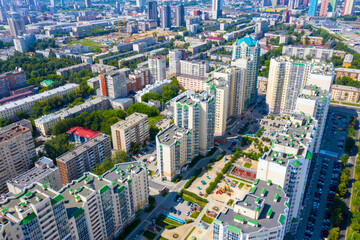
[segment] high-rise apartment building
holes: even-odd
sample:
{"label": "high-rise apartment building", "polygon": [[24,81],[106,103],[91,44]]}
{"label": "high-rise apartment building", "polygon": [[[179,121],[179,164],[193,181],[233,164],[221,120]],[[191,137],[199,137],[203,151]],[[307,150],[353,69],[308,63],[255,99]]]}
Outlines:
{"label": "high-rise apartment building", "polygon": [[328,11],[329,12],[336,12],[336,9],[338,4],[338,0],[329,0]]}
{"label": "high-rise apartment building", "polygon": [[129,116],[124,120],[118,122],[111,126],[111,132],[113,145],[114,149],[123,151],[127,152],[131,151],[131,143],[145,144],[149,139],[148,115],[135,112]]}
{"label": "high-rise apartment building", "polygon": [[222,17],[223,4],[223,0],[212,0],[212,17],[213,19],[217,19],[221,17]]}
{"label": "high-rise apartment building", "polygon": [[228,208],[224,211],[219,213],[214,220],[213,231],[213,240],[225,240],[230,239],[234,240],[247,239],[284,239],[289,209],[289,199],[281,188],[277,185],[264,181],[258,180],[253,185],[250,192],[246,194],[243,198],[236,201],[233,208]]}
{"label": "high-rise apartment building", "polygon": [[321,3],[320,11],[319,16],[324,17],[326,17],[328,12],[329,4],[329,0],[322,0]]}
{"label": "high-rise apartment building", "polygon": [[272,58],[270,61],[270,66],[267,90],[266,101],[270,112],[275,113],[291,113],[295,110],[296,100],[300,94],[301,88],[311,84],[321,88],[323,90],[330,91],[330,90],[334,76],[334,70],[332,64],[320,63],[314,63],[303,61],[295,61],[288,57],[282,57]]}
{"label": "high-rise apartment building", "polygon": [[3,239],[10,239],[16,236],[21,239],[117,239],[124,230],[126,226],[132,222],[136,217],[136,212],[148,206],[149,189],[148,172],[145,166],[139,162],[130,164],[126,163],[118,164],[112,169],[100,176],[90,173],[86,173],[58,191],[50,188],[48,183],[43,184],[37,183],[31,185],[18,194],[3,201],[0,206],[2,216],[0,233]]}
{"label": "high-rise apartment building", "polygon": [[88,171],[95,169],[97,164],[101,163],[107,157],[111,157],[111,146],[110,137],[105,134],[98,134],[97,136],[71,150],[56,158],[56,161],[60,172],[61,180],[64,185],[69,183],[73,180],[78,178]]}
{"label": "high-rise apartment building", "polygon": [[166,7],[161,7],[160,10],[160,24],[162,29],[170,29],[172,24],[171,23],[171,9],[169,5],[164,6]]}
{"label": "high-rise apartment building", "polygon": [[152,84],[153,83],[159,81],[166,80],[166,61],[165,56],[151,56],[150,58],[149,56],[148,63],[149,67],[151,76],[150,75]]}
{"label": "high-rise apartment building", "polygon": [[304,113],[311,116],[317,120],[318,126],[318,132],[317,137],[315,140],[316,144],[315,151],[317,154],[320,150],[323,135],[325,128],[331,97],[330,92],[322,89],[314,85],[307,85],[302,88],[296,102],[295,112],[300,113]]}
{"label": "high-rise apartment building", "polygon": [[348,15],[352,15],[354,12],[355,0],[345,0],[344,6],[342,14],[343,16]]}
{"label": "high-rise apartment building", "polygon": [[313,17],[317,16],[316,15],[317,3],[319,1],[315,0],[310,0],[310,3],[308,12],[308,16]]}
{"label": "high-rise apartment building", "polygon": [[195,61],[180,60],[180,74],[196,76],[203,77],[207,77],[208,73],[210,72],[209,69],[209,65],[208,61],[203,61],[193,60]]}
{"label": "high-rise apartment building", "polygon": [[35,166],[28,171],[15,177],[7,182],[7,186],[9,191],[15,195],[23,191],[23,189],[27,187],[36,182],[43,184],[55,190],[60,190],[62,187],[61,179],[59,170],[57,166],[55,166],[53,160],[46,157],[41,157],[36,163],[35,161]]}
{"label": "high-rise apartment building", "polygon": [[88,8],[92,6],[91,0],[85,0],[85,4],[86,8]]}
{"label": "high-rise apartment building", "polygon": [[158,14],[157,5],[157,1],[149,1],[148,4],[148,19],[151,20],[155,20],[157,23],[158,19]]}
{"label": "high-rise apartment building", "polygon": [[185,13],[184,6],[185,5],[181,4],[175,7],[175,26],[180,27],[180,26],[184,26],[185,24]]}
{"label": "high-rise apartment building", "polygon": [[8,18],[8,23],[10,28],[10,32],[12,36],[16,37],[17,36],[22,35],[26,33],[25,25],[24,21],[20,15],[21,14],[16,13],[12,13],[14,14],[11,14],[10,18]]}
{"label": "high-rise apartment building", "polygon": [[14,71],[1,74],[0,75],[0,98],[9,96],[11,90],[14,90],[28,86],[26,76],[24,71],[23,71],[19,68],[18,68]]}
{"label": "high-rise apartment building", "polygon": [[4,6],[0,6],[0,22],[6,22],[7,18],[6,10]]}
{"label": "high-rise apartment building", "polygon": [[0,171],[0,192],[2,193],[7,192],[6,181],[7,181],[23,173],[28,170],[33,159],[36,155],[35,147],[33,139],[31,130],[28,128],[15,123],[0,129]]}
{"label": "high-rise apartment building", "polygon": [[116,98],[125,97],[127,96],[127,89],[126,85],[127,81],[127,70],[125,69],[120,69],[101,74],[100,75],[100,89],[102,96],[108,97],[116,99]]}
{"label": "high-rise apartment building", "polygon": [[188,129],[192,130],[192,134],[194,135],[194,141],[198,142],[199,146],[195,146],[195,155],[202,154],[204,155],[212,149],[214,145],[214,137],[215,115],[215,98],[207,93],[206,91],[196,94],[190,94],[176,99],[174,109],[174,121],[175,125],[181,128]]}
{"label": "high-rise apartment building", "polygon": [[140,67],[135,69],[133,73],[129,75],[129,80],[127,83],[127,89],[129,93],[129,83],[131,86],[131,91],[137,91],[147,87],[145,86],[151,84],[150,72],[149,68],[145,67]]}
{"label": "high-rise apartment building", "polygon": [[141,11],[144,7],[144,0],[136,0],[136,7],[141,9]]}
{"label": "high-rise apartment building", "polygon": [[169,69],[170,75],[175,75],[180,74],[180,69],[181,71],[180,64],[180,60],[185,60],[188,55],[186,50],[182,49],[175,49],[169,51]]}
{"label": "high-rise apartment building", "polygon": [[173,124],[164,130],[159,133],[156,137],[157,161],[157,167],[159,171],[160,177],[163,180],[173,180],[176,176],[182,172],[182,168],[186,163],[190,163],[192,159],[196,156],[196,148],[198,145],[198,139],[194,137],[193,131],[191,130],[179,127]]}
{"label": "high-rise apartment building", "polygon": [[309,180],[309,170],[316,143],[318,129],[316,120],[308,115],[298,113],[291,115],[286,115],[287,118],[276,117],[273,119],[262,120],[260,123],[268,132],[273,133],[271,149],[260,158],[258,162],[257,173],[257,178],[263,181],[278,185],[283,189],[289,199],[288,205],[289,209],[288,216],[286,220],[286,232],[295,233],[299,223],[298,219],[302,217],[303,206],[306,190],[306,185]]}

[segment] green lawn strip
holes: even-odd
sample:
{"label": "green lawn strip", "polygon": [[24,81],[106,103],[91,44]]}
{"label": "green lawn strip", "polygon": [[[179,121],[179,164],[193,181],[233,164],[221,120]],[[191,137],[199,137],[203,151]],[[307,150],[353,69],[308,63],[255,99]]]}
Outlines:
{"label": "green lawn strip", "polygon": [[231,206],[233,204],[234,200],[233,199],[229,199],[229,202],[228,200],[227,205]]}
{"label": "green lawn strip", "polygon": [[164,118],[164,116],[160,115],[153,117],[149,117],[148,120],[149,125],[154,125],[158,122]]}
{"label": "green lawn strip", "polygon": [[208,217],[208,216],[204,214],[201,220],[208,224],[212,224],[212,223],[214,219],[210,217]]}
{"label": "green lawn strip", "polygon": [[161,237],[157,239],[160,240],[170,240],[166,238],[165,238],[161,236],[159,236]]}
{"label": "green lawn strip", "polygon": [[131,223],[131,224],[127,226],[117,240],[121,240],[126,238],[128,235],[129,234],[136,228],[139,223],[140,225],[140,219],[136,219],[136,220]]}
{"label": "green lawn strip", "polygon": [[195,227],[192,228],[192,229],[187,235],[184,240],[187,240],[192,233],[195,229]]}
{"label": "green lawn strip", "polygon": [[156,220],[156,224],[166,229],[172,229],[178,227],[183,225],[179,223],[170,219],[165,217],[166,216],[160,215]]}
{"label": "green lawn strip", "polygon": [[198,204],[203,210],[204,208],[205,207],[207,203],[206,203],[202,201],[200,201],[196,199],[191,196],[184,193],[182,196],[182,199],[186,200],[184,201],[188,201]]}
{"label": "green lawn strip", "polygon": [[200,212],[199,211],[195,211],[189,216],[195,219],[199,216]]}
{"label": "green lawn strip", "polygon": [[249,168],[253,165],[250,163],[246,162],[244,165],[245,168]]}
{"label": "green lawn strip", "polygon": [[244,183],[240,183],[239,186],[240,189],[246,184]]}
{"label": "green lawn strip", "polygon": [[154,238],[158,235],[155,233],[151,232],[148,230],[144,232],[143,236],[150,240],[156,239]]}

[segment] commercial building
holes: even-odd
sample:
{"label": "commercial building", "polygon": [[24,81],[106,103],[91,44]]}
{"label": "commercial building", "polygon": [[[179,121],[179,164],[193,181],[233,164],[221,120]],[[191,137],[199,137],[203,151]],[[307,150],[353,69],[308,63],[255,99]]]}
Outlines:
{"label": "commercial building", "polygon": [[94,111],[103,110],[109,109],[110,107],[109,99],[105,97],[96,97],[96,98],[88,100],[84,103],[73,107],[66,110],[64,110],[57,114],[61,119],[62,120],[70,118],[73,118],[79,115],[83,112],[87,112],[90,113]]}
{"label": "commercial building", "polygon": [[4,194],[7,190],[6,185],[6,181],[15,177],[23,173],[28,170],[33,159],[36,155],[35,147],[34,142],[32,137],[32,133],[30,129],[19,124],[12,124],[7,126],[0,129],[0,150],[1,148],[0,157],[1,161],[0,162],[0,192]]}
{"label": "commercial building", "polygon": [[69,75],[73,72],[77,73],[78,72],[85,69],[90,70],[91,70],[91,64],[89,63],[83,63],[74,65],[64,68],[58,69],[56,72],[56,74],[60,76]]}
{"label": "commercial building", "polygon": [[101,176],[96,175],[92,173],[85,173],[78,179],[73,181],[58,191],[50,188],[48,184],[35,183],[24,189],[24,191],[0,203],[2,218],[0,233],[5,240],[17,236],[22,239],[116,239],[135,218],[138,211],[148,206],[149,189],[148,172],[145,165],[136,162],[131,164],[126,163],[118,164],[112,169]]}
{"label": "commercial building", "polygon": [[222,17],[223,4],[223,0],[212,0],[212,17],[213,19],[217,19]]}
{"label": "commercial building", "polygon": [[180,69],[181,71],[180,64],[180,60],[185,60],[188,55],[185,49],[175,49],[169,51],[169,69],[170,75],[175,75],[180,74]]}
{"label": "commercial building", "polygon": [[335,68],[336,78],[340,78],[345,77],[343,76],[349,77],[356,81],[360,81],[360,70],[356,69],[340,68]]}
{"label": "commercial building", "polygon": [[180,88],[183,89],[195,91],[202,91],[204,88],[204,82],[206,79],[205,77],[190,75],[183,74],[179,74],[178,76],[177,74],[177,78],[179,85]]}
{"label": "commercial building", "polygon": [[354,0],[345,0],[344,6],[342,14],[343,16],[348,15],[353,15],[354,11],[354,9],[356,1]]}
{"label": "commercial building", "polygon": [[281,188],[274,184],[260,180],[256,180],[249,193],[244,196],[242,200],[235,201],[234,208],[228,208],[224,211],[219,213],[214,220],[213,235],[213,240],[221,240],[230,239],[234,240],[251,239],[284,239],[288,215],[289,209],[289,199]]}
{"label": "commercial building", "polygon": [[187,75],[197,76],[202,77],[207,77],[207,76],[209,72],[209,65],[208,61],[199,61],[195,60],[191,61],[184,60],[180,60],[180,74]]}
{"label": "commercial building", "polygon": [[247,35],[245,38],[239,39],[234,43],[233,48],[233,52],[232,59],[235,60],[231,64],[236,67],[240,69],[236,72],[238,72],[240,81],[238,81],[238,85],[235,89],[242,92],[238,95],[241,99],[237,102],[242,104],[238,112],[242,114],[242,110],[247,109],[251,105],[255,103],[257,98],[257,80],[259,68],[260,54],[260,50],[261,48],[259,43]]}
{"label": "commercial building", "polygon": [[145,144],[149,140],[149,136],[148,115],[135,112],[129,116],[124,120],[118,122],[111,126],[111,132],[113,145],[114,149],[119,150],[123,150],[121,151],[127,152],[131,151],[131,143]]}
{"label": "commercial building", "polygon": [[164,6],[166,7],[161,7],[160,10],[160,25],[162,29],[170,29],[171,27],[171,9],[169,5]]}
{"label": "commercial building", "polygon": [[127,69],[120,69],[118,70],[112,71],[102,74],[100,74],[100,87],[101,95],[105,97],[113,98],[114,99],[122,97],[127,97],[127,86],[126,88],[127,80]]}
{"label": "commercial building", "polygon": [[177,175],[181,173],[183,168],[185,164],[190,163],[194,156],[196,156],[195,149],[198,143],[198,139],[195,138],[192,130],[182,128],[177,126],[173,124],[164,130],[159,133],[156,137],[157,161],[157,167],[159,171],[160,177],[163,180],[173,180]]}
{"label": "commercial building", "polygon": [[354,87],[347,86],[341,85],[333,85],[331,91],[331,100],[337,101],[339,102],[358,103],[360,99],[360,91],[358,88]]}
{"label": "commercial building", "polygon": [[20,100],[14,101],[0,106],[0,118],[4,119],[8,119],[15,118],[17,113],[18,112],[22,110],[26,113],[28,113],[34,105],[36,103],[43,100],[48,99],[55,97],[62,97],[67,94],[70,94],[79,89],[79,85],[77,84],[72,83],[70,84],[66,84],[63,86],[31,96],[24,98]]}
{"label": "commercial building", "polygon": [[319,153],[323,135],[325,128],[330,102],[331,95],[329,91],[324,90],[314,85],[307,85],[302,88],[296,102],[295,112],[300,113],[304,113],[311,116],[317,120],[318,126],[318,130],[317,139],[315,139],[316,144],[315,148],[315,152]]}
{"label": "commercial building", "polygon": [[165,56],[150,56],[148,60],[148,65],[150,70],[151,78],[151,83],[153,83],[159,81],[166,80],[166,61]]}
{"label": "commercial building", "polygon": [[62,187],[61,179],[59,170],[57,166],[55,166],[53,160],[46,157],[41,157],[36,163],[35,161],[35,166],[28,171],[25,172],[8,181],[7,182],[8,191],[15,195],[23,191],[27,187],[37,182],[43,184],[47,184],[47,186],[55,190],[60,190]]}
{"label": "commercial building", "polygon": [[286,220],[286,232],[295,233],[299,223],[298,219],[302,216],[303,207],[303,203],[305,196],[307,182],[309,179],[309,171],[312,158],[315,149],[317,134],[317,121],[309,115],[298,113],[282,118],[279,116],[272,119],[267,119],[261,120],[260,124],[264,127],[264,131],[268,132],[272,137],[271,149],[260,158],[258,162],[257,175],[258,179],[266,182],[270,181],[272,183],[280,186],[289,198],[289,209],[288,216]]}
{"label": "commercial building", "polygon": [[137,93],[134,97],[134,101],[137,102],[142,102],[142,96],[147,93],[155,93],[161,95],[163,91],[163,86],[170,84],[171,80],[161,80],[163,81],[158,81],[152,84],[148,85],[146,85],[146,87],[139,91]]}
{"label": "commercial building", "polygon": [[53,113],[49,113],[51,114],[45,115],[35,120],[34,121],[36,129],[43,135],[46,136],[57,123],[61,121],[61,117]]}
{"label": "commercial building", "polygon": [[314,85],[325,91],[330,91],[334,76],[334,70],[332,64],[320,63],[317,64],[305,61],[295,61],[288,57],[279,57],[270,59],[270,67],[266,99],[267,104],[270,112],[275,113],[291,113],[295,110],[296,100],[300,93],[301,88],[307,85]]}
{"label": "commercial building", "polygon": [[70,183],[72,180],[77,179],[82,176],[86,172],[95,169],[97,164],[102,162],[105,158],[111,156],[111,146],[110,137],[105,134],[98,134],[93,138],[85,143],[78,146],[71,150],[56,158],[57,165],[59,168],[61,180],[64,185]]}
{"label": "commercial building", "polygon": [[174,102],[174,122],[177,127],[192,130],[194,145],[194,154],[196,155],[200,154],[204,155],[212,149],[214,145],[214,137],[215,115],[215,98],[204,91],[199,93],[184,95],[183,97],[177,98]]}
{"label": "commercial building", "polygon": [[181,4],[175,7],[175,26],[180,27],[180,26],[184,26],[185,24],[185,13],[184,6],[185,5]]}

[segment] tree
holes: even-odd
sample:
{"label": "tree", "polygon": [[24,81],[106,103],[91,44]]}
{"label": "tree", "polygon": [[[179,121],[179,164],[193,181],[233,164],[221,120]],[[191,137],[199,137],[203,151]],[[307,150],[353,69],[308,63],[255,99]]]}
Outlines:
{"label": "tree", "polygon": [[140,144],[139,144],[135,142],[131,142],[131,152],[134,152],[132,153],[137,154],[140,150]]}
{"label": "tree", "polygon": [[51,159],[55,160],[58,157],[68,151],[73,147],[73,146],[74,145],[69,143],[70,137],[68,134],[61,134],[50,140],[45,142],[44,145],[45,155]]}
{"label": "tree", "polygon": [[0,119],[0,127],[4,127],[5,126],[11,124],[11,120],[9,119]]}
{"label": "tree", "polygon": [[346,153],[349,153],[351,149],[352,149],[355,144],[355,139],[351,137],[347,137],[346,140],[345,144],[345,148],[344,149]]}
{"label": "tree", "polygon": [[25,119],[29,116],[22,110],[21,110],[17,112],[16,116],[21,120],[21,119]]}
{"label": "tree", "polygon": [[338,240],[339,238],[339,230],[340,230],[337,226],[336,228],[332,228],[329,232],[328,239],[331,240]]}
{"label": "tree", "polygon": [[129,156],[123,151],[118,151],[111,157],[113,158],[108,157],[107,156],[101,164],[97,164],[96,168],[92,171],[96,174],[99,175],[101,175],[107,171],[114,167],[115,164],[127,162],[129,161]]}
{"label": "tree", "polygon": [[348,162],[349,157],[347,153],[346,153],[342,155],[340,159],[344,167],[345,166],[346,166]]}
{"label": "tree", "polygon": [[159,115],[159,110],[157,108],[148,106],[148,105],[138,102],[130,106],[127,110],[127,114],[129,115],[135,112],[142,113],[148,115],[149,117],[153,117]]}
{"label": "tree", "polygon": [[115,153],[116,154],[112,156],[112,160],[116,163],[123,163],[128,161],[129,160],[129,156],[123,151],[118,151]]}
{"label": "tree", "polygon": [[156,135],[161,131],[161,129],[154,125],[150,125],[149,127],[149,131],[150,139],[151,141],[155,139]]}
{"label": "tree", "polygon": [[155,100],[160,100],[160,98],[159,94],[155,93],[148,93],[144,94],[141,98],[141,100],[144,102],[148,102],[150,99]]}

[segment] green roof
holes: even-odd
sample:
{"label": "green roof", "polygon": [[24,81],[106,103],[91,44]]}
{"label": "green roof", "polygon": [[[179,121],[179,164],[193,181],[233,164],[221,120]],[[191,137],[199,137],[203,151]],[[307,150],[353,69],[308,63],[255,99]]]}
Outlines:
{"label": "green roof", "polygon": [[229,225],[227,229],[227,231],[229,231],[239,235],[241,234],[241,229],[236,227],[232,225]]}
{"label": "green roof", "polygon": [[15,198],[20,196],[25,193],[22,191],[17,194],[13,196],[15,197]]}
{"label": "green roof", "polygon": [[288,202],[285,202],[285,204],[288,208],[290,206]]}
{"label": "green roof", "polygon": [[254,180],[254,183],[255,185],[258,184],[259,180],[258,178]]}
{"label": "green roof", "polygon": [[23,196],[27,197],[31,195],[33,193],[31,191],[27,193]]}
{"label": "green roof", "polygon": [[198,105],[197,103],[195,106],[196,108],[200,106]]}
{"label": "green roof", "polygon": [[178,146],[180,145],[180,142],[177,141],[175,145]]}
{"label": "green roof", "polygon": [[263,188],[261,192],[261,194],[265,194],[267,190],[265,189],[267,188]]}
{"label": "green roof", "polygon": [[255,186],[251,188],[250,191],[251,194],[254,194],[257,188],[256,186]]}
{"label": "green roof", "polygon": [[192,135],[192,133],[190,132],[188,132],[187,135]]}
{"label": "green roof", "polygon": [[43,183],[42,187],[46,187],[46,186],[50,185],[50,182],[48,182],[44,184]]}
{"label": "green roof", "polygon": [[236,215],[234,216],[234,220],[237,220],[242,222],[246,221],[244,219]]}
{"label": "green roof", "polygon": [[313,156],[313,154],[311,152],[307,151],[306,158],[307,159],[311,160]]}
{"label": "green roof", "polygon": [[268,210],[266,215],[268,216],[272,216],[271,215],[273,211],[270,207],[269,210]]}
{"label": "green roof", "polygon": [[296,160],[297,161],[295,161],[291,164],[294,166],[298,166],[302,164],[300,162]]}
{"label": "green roof", "polygon": [[258,206],[257,208],[256,206],[255,211],[259,212],[260,208]]}
{"label": "green roof", "polygon": [[257,204],[260,200],[260,198],[258,197],[256,197],[255,201]]}
{"label": "green roof", "polygon": [[84,180],[87,181],[88,181],[92,178],[88,177]]}
{"label": "green roof", "polygon": [[77,209],[72,215],[75,219],[76,218],[80,216],[80,215],[84,213],[84,210],[81,208]]}
{"label": "green roof", "polygon": [[130,179],[127,180],[128,184],[131,184],[132,180]]}
{"label": "green roof", "polygon": [[32,213],[28,215],[23,219],[21,220],[20,225],[25,225],[29,223],[38,216],[33,212]]}
{"label": "green roof", "polygon": [[108,171],[112,171],[116,169],[116,166],[115,166]]}
{"label": "green roof", "polygon": [[64,199],[65,198],[61,195],[57,195],[55,198],[51,199],[51,204],[54,205]]}
{"label": "green roof", "polygon": [[294,62],[291,64],[295,65],[299,65],[304,66],[306,64],[300,63],[296,63]]}
{"label": "green roof", "polygon": [[218,219],[214,219],[213,223],[216,224],[221,224],[222,222],[222,221]]}
{"label": "green roof", "polygon": [[248,222],[253,224],[257,226],[258,226],[258,222],[251,219],[248,219]]}
{"label": "green roof", "polygon": [[177,104],[176,106],[178,107],[182,107],[182,105],[178,103]]}
{"label": "green roof", "polygon": [[270,183],[271,185],[272,181],[270,179],[266,181],[268,182],[266,183]]}
{"label": "green roof", "polygon": [[279,219],[279,223],[283,224],[285,219],[285,216],[284,215],[280,215]]}
{"label": "green roof", "polygon": [[279,194],[277,192],[274,197],[274,200],[278,200],[279,196]]}
{"label": "green roof", "polygon": [[3,213],[6,212],[8,209],[8,207],[6,207],[0,211]]}
{"label": "green roof", "polygon": [[124,189],[125,191],[125,186],[120,186],[118,190],[118,193],[121,193]]}
{"label": "green roof", "polygon": [[185,109],[188,109],[189,107],[187,105],[183,105],[184,110]]}
{"label": "green roof", "polygon": [[102,194],[106,192],[109,188],[109,186],[107,185],[103,185],[105,186],[101,187],[99,191],[100,191],[100,194]]}

